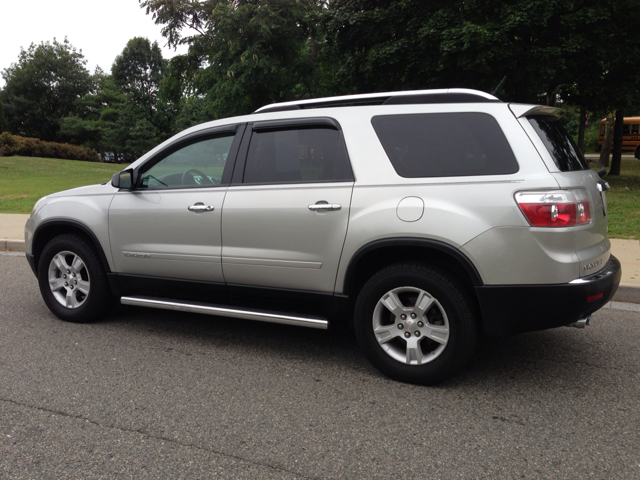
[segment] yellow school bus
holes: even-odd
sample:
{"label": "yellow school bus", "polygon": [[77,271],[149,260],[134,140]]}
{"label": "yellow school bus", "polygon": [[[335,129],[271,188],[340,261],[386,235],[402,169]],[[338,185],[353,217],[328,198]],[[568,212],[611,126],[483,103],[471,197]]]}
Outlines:
{"label": "yellow school bus", "polygon": [[[640,116],[633,117],[624,117],[623,132],[622,151],[633,151],[635,154],[635,158],[640,159]],[[600,122],[599,137],[599,148],[601,148],[603,142],[605,127],[605,121],[604,119]]]}

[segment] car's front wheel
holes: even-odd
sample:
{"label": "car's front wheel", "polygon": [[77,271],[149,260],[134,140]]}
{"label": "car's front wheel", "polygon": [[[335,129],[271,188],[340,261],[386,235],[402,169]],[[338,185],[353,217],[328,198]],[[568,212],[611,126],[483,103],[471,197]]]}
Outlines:
{"label": "car's front wheel", "polygon": [[96,320],[108,312],[114,301],[107,282],[106,273],[101,261],[92,245],[84,237],[73,234],[66,234],[54,238],[46,245],[41,254],[38,265],[38,278],[40,290],[44,300],[51,312],[62,320],[81,323]]}
{"label": "car's front wheel", "polygon": [[471,358],[478,344],[479,324],[476,308],[463,287],[453,276],[437,268],[421,264],[403,263],[388,267],[378,272],[366,283],[357,299],[355,311],[355,331],[360,345],[368,359],[383,373],[394,379],[415,384],[433,384],[448,378],[464,366]]}

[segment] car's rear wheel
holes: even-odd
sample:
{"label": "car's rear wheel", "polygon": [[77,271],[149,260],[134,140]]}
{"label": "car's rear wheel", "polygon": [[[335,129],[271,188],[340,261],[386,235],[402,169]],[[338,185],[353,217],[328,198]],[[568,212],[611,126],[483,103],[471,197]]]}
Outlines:
{"label": "car's rear wheel", "polygon": [[479,322],[475,307],[462,285],[452,276],[440,269],[420,264],[402,263],[382,269],[366,283],[357,299],[355,313],[355,330],[360,345],[368,359],[383,373],[396,380],[419,384],[433,384],[448,378],[465,366],[475,352],[479,335]]}
{"label": "car's rear wheel", "polygon": [[40,257],[38,267],[38,278],[40,290],[43,298],[49,309],[62,320],[81,323],[97,320],[109,311],[110,307],[115,303],[109,288],[104,267],[94,248],[84,237],[73,234],[66,234],[54,238],[45,246]]}

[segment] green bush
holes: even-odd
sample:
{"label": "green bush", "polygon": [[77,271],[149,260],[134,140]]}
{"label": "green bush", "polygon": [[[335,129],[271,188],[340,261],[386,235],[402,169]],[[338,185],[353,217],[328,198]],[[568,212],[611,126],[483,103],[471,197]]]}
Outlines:
{"label": "green bush", "polygon": [[0,156],[12,156],[16,155],[34,157],[54,158],[63,159],[89,161],[95,162],[99,160],[99,154],[94,150],[89,148],[66,144],[51,142],[46,142],[35,138],[16,136],[5,132],[0,135]]}
{"label": "green bush", "polygon": [[591,128],[591,126],[585,130],[585,139],[584,137],[585,145],[585,153],[599,152],[599,123]]}

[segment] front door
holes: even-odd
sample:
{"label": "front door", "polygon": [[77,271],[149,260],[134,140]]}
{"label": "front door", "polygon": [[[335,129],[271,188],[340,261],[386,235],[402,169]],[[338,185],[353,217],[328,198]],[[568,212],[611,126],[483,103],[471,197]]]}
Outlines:
{"label": "front door", "polygon": [[239,142],[235,133],[223,132],[189,140],[160,153],[141,167],[137,188],[131,191],[120,191],[114,197],[109,212],[111,248],[117,273],[168,278],[223,282],[221,263],[221,213],[228,182],[224,180],[225,170],[233,160]]}

